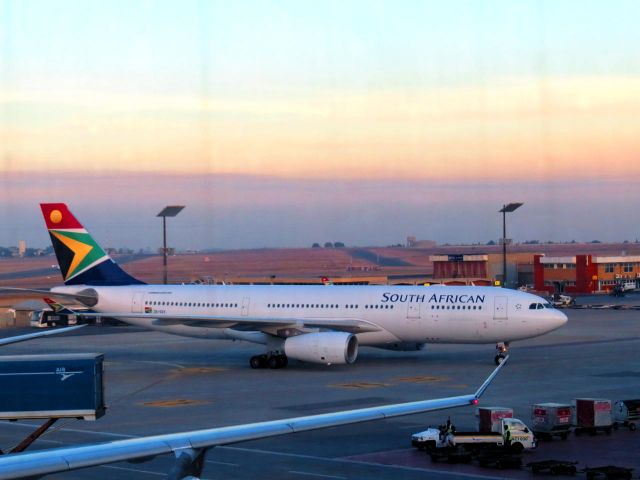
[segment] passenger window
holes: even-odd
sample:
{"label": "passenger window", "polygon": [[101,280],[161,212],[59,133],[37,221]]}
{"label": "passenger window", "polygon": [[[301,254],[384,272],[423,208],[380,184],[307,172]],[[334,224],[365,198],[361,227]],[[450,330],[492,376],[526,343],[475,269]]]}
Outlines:
{"label": "passenger window", "polygon": [[530,304],[529,309],[535,309],[537,308],[535,303],[531,303],[533,304]]}

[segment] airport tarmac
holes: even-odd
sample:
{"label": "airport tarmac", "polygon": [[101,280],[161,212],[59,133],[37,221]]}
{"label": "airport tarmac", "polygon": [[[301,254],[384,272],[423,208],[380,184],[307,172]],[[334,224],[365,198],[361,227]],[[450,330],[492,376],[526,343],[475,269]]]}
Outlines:
{"label": "airport tarmac", "polygon": [[[260,351],[259,345],[191,339],[125,327],[87,327],[78,333],[2,347],[1,354],[104,352],[106,356],[106,382],[108,413],[96,422],[62,421],[31,448],[50,448],[305,415],[384,404],[472,393],[493,369],[494,345],[433,345],[420,352],[392,352],[362,347],[356,365],[327,367],[291,361],[287,370],[250,370],[248,357]],[[493,470],[471,465],[434,465],[426,455],[410,447],[410,435],[430,425],[442,424],[449,415],[458,428],[475,427],[474,409],[469,407],[236,444],[214,449],[207,454],[203,479],[338,479],[499,478],[532,478],[527,470]],[[512,344],[510,362],[483,396],[481,405],[513,407],[515,416],[530,424],[529,404],[541,402],[568,402],[577,397],[602,397],[614,400],[640,397],[640,312],[632,310],[565,310],[570,322],[561,329],[538,338]],[[571,437],[565,441],[542,442],[538,450],[524,454],[524,463],[552,458],[579,461],[578,468],[611,464],[635,468],[634,479],[640,472],[640,433],[620,429],[609,435]],[[171,457],[160,457],[142,464],[119,463],[47,477],[69,479],[151,479],[165,476],[171,467]],[[7,451],[29,433],[39,422],[0,422],[0,449]],[[24,333],[24,329],[2,331],[3,336]]]}

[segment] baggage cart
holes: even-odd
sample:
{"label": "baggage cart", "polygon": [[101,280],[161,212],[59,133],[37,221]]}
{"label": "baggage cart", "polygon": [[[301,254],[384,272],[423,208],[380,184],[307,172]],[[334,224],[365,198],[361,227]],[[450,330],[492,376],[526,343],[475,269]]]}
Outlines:
{"label": "baggage cart", "polygon": [[640,399],[635,399],[631,400],[621,400],[616,402],[614,406],[614,413],[615,427],[622,425],[626,427],[631,431],[635,431],[637,427],[637,423],[640,423]]}
{"label": "baggage cart", "polygon": [[531,423],[534,434],[539,438],[544,438],[551,439],[555,436],[566,439],[573,425],[572,418],[572,408],[570,404],[554,403],[541,403],[532,405],[531,412]]}
{"label": "baggage cart", "polygon": [[522,465],[522,460],[520,456],[505,452],[487,451],[480,454],[477,459],[480,466],[489,468],[506,469],[519,469]]}
{"label": "baggage cart", "polygon": [[539,461],[527,463],[526,466],[531,469],[532,473],[548,473],[552,475],[574,475],[578,472],[576,466],[578,462],[573,461],[551,460],[542,460],[544,461]]}
{"label": "baggage cart", "polygon": [[434,463],[444,461],[450,464],[466,463],[470,463],[473,457],[471,452],[463,448],[450,447],[433,450],[429,452],[431,460]]}
{"label": "baggage cart", "polygon": [[632,479],[632,474],[633,468],[619,467],[610,465],[608,466],[603,466],[590,468],[588,467],[581,471],[586,474],[587,480],[606,479],[615,479],[628,480]]}
{"label": "baggage cart", "polygon": [[479,432],[485,433],[494,432],[501,432],[502,426],[501,420],[504,418],[513,418],[513,409],[505,407],[481,407],[477,409],[477,413],[479,421]]}
{"label": "baggage cart", "polygon": [[594,435],[599,431],[603,431],[610,435],[613,428],[612,408],[612,404],[611,400],[594,398],[585,398],[581,399],[575,399],[574,417],[575,423],[575,434],[578,435],[585,432]]}

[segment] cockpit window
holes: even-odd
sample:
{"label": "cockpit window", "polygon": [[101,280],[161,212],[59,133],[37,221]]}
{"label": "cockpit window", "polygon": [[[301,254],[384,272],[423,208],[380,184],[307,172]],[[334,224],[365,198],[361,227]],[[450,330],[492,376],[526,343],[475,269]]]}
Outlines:
{"label": "cockpit window", "polygon": [[552,308],[550,304],[546,302],[544,303],[534,303],[530,304],[529,309],[533,310],[540,309],[548,308]]}

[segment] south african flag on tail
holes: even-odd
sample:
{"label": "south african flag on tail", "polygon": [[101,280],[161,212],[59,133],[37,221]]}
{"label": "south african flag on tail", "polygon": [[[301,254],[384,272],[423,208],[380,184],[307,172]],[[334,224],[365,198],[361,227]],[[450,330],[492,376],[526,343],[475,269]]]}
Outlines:
{"label": "south african flag on tail", "polygon": [[128,274],[113,261],[70,212],[65,203],[47,203],[40,205],[65,284],[70,285],[126,285],[143,283]]}

